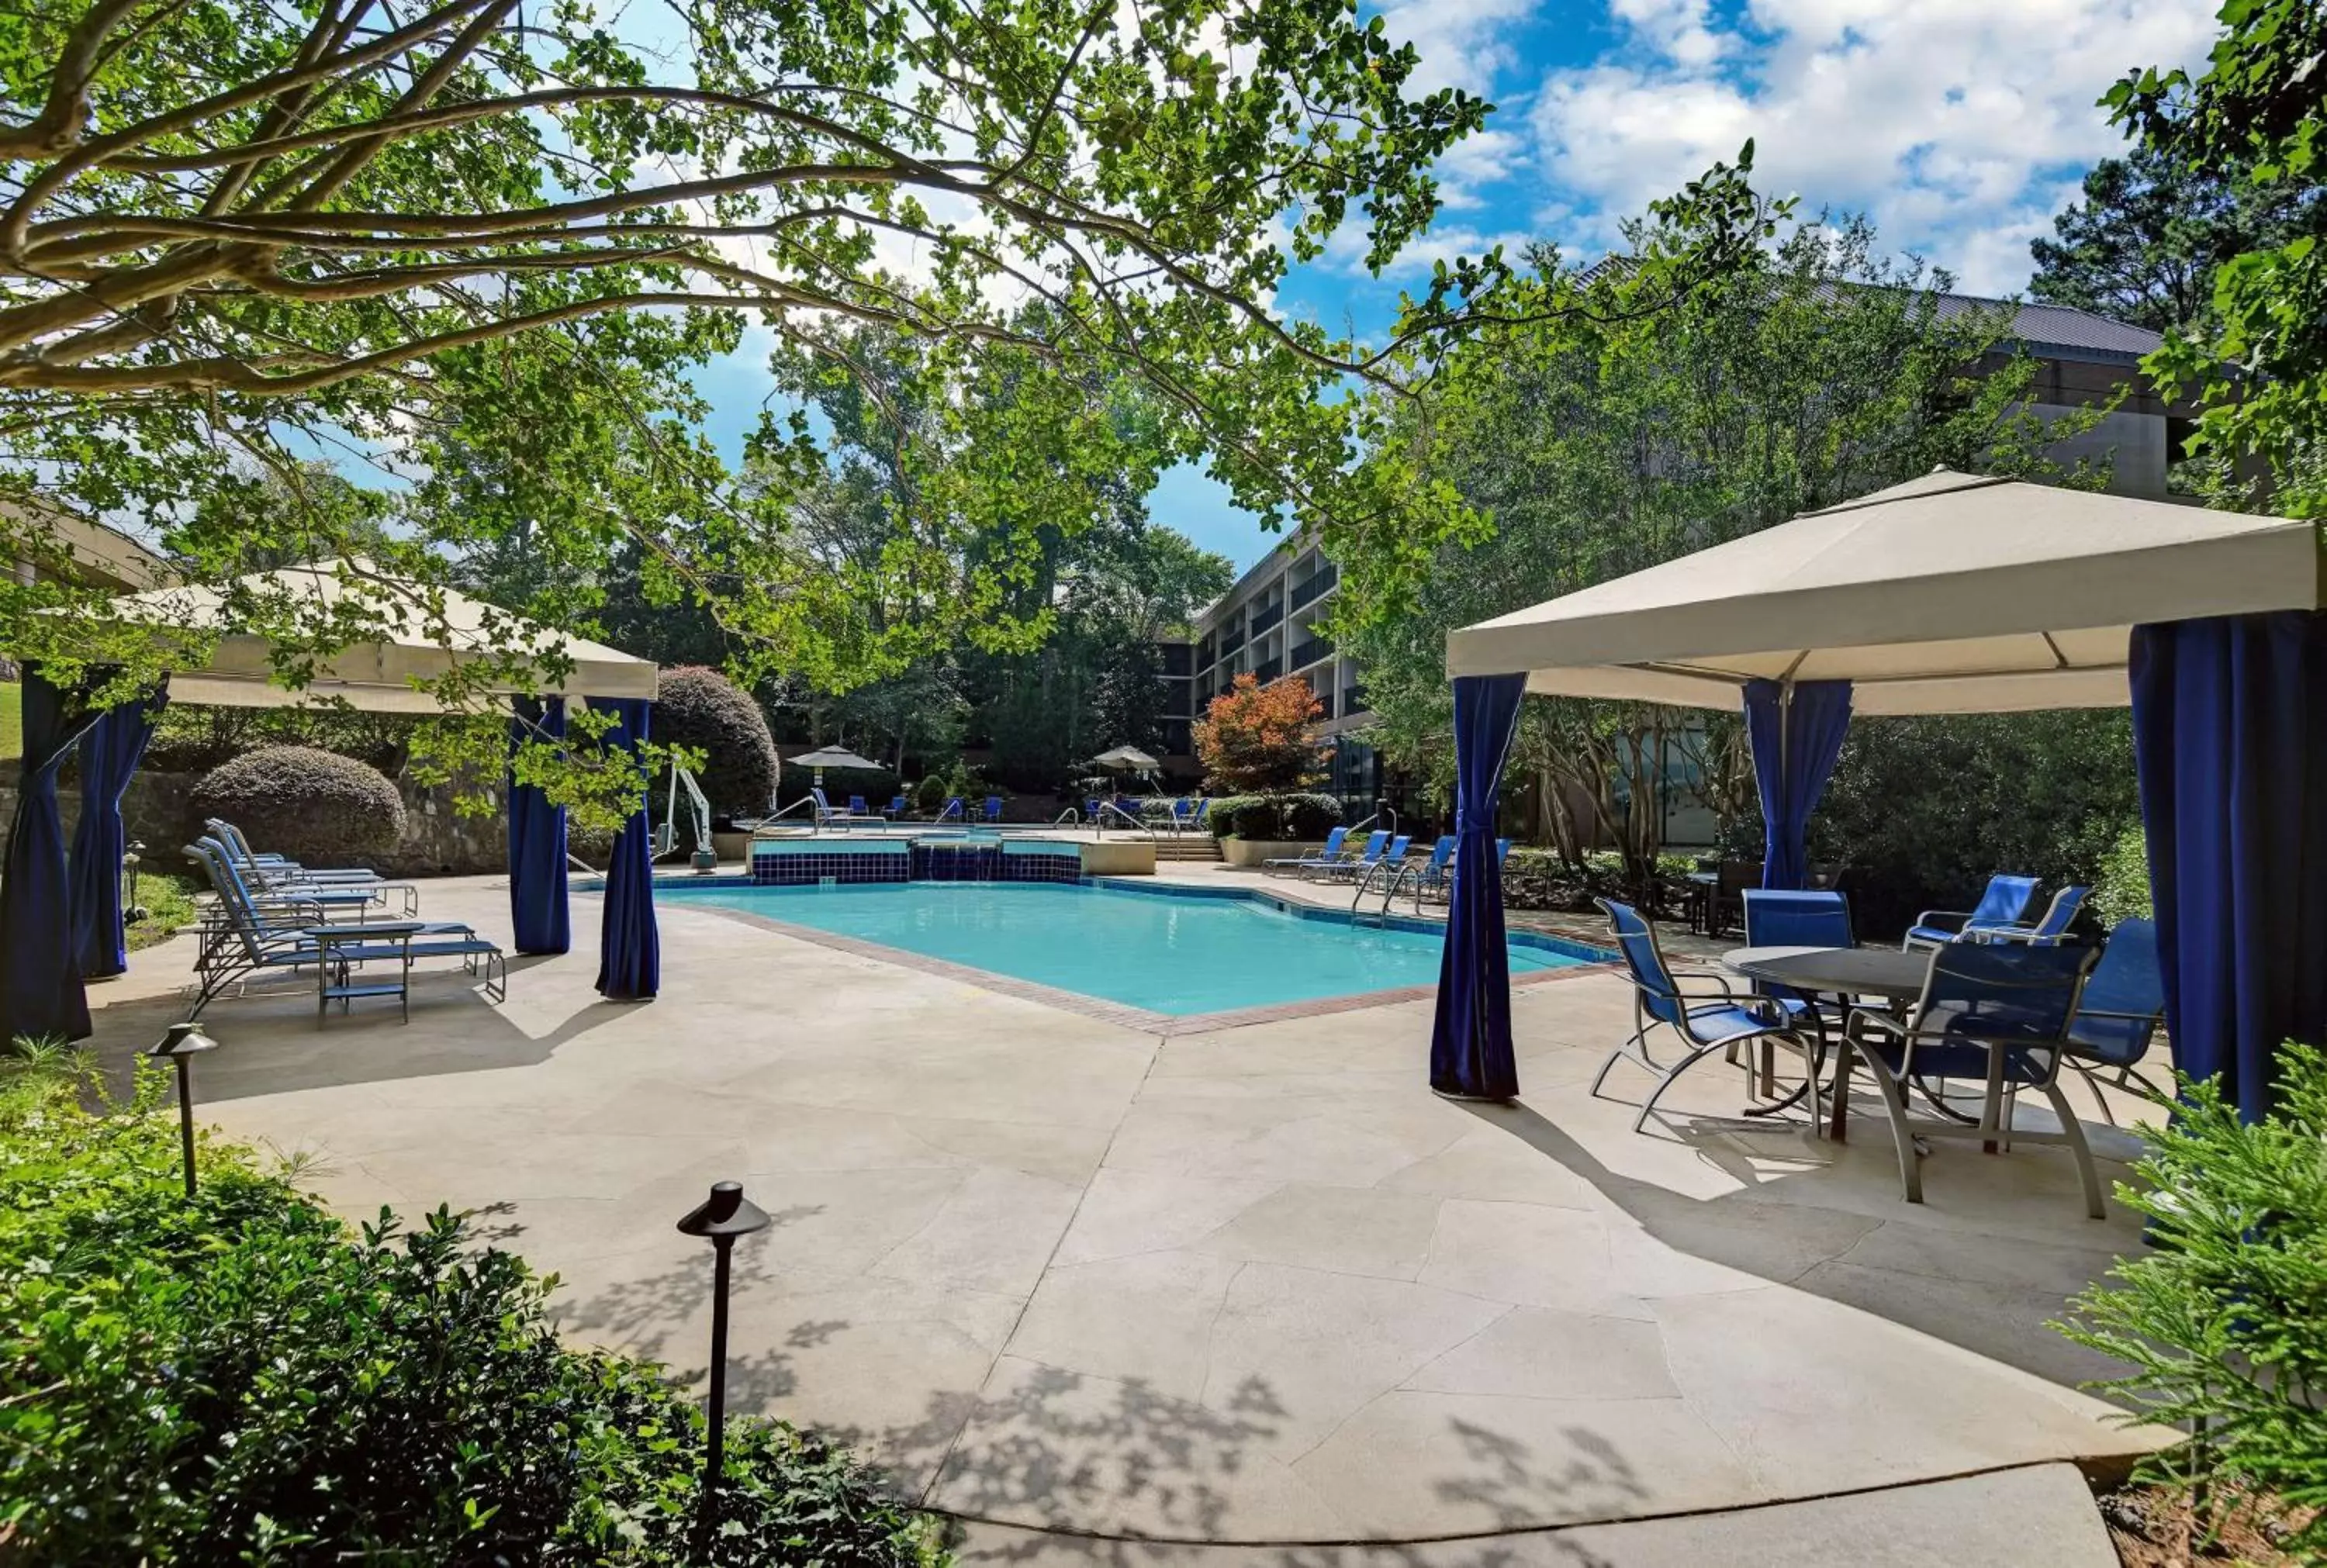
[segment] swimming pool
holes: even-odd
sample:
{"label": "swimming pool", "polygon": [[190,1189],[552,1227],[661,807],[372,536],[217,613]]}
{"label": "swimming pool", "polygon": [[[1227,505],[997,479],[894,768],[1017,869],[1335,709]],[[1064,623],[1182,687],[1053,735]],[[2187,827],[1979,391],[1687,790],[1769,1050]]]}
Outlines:
{"label": "swimming pool", "polygon": [[[1160,1013],[1182,1017],[1437,983],[1442,943],[1439,927],[1415,922],[1352,925],[1345,911],[1304,910],[1245,892],[1094,883],[1055,885],[975,882],[906,882],[813,888],[760,886],[723,879],[657,884],[657,901],[742,911]],[[1525,934],[1509,945],[1514,975],[1596,961],[1589,950]]]}

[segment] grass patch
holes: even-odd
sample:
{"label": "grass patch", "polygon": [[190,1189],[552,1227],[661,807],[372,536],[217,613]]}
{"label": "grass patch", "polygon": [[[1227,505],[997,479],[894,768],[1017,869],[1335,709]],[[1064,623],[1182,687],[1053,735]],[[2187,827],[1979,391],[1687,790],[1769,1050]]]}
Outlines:
{"label": "grass patch", "polygon": [[51,1046],[0,1057],[0,1558],[12,1565],[338,1563],[743,1568],[931,1568],[944,1560],[936,1522],[886,1497],[851,1456],[816,1434],[759,1418],[729,1421],[717,1536],[698,1543],[693,1526],[706,1429],[702,1411],[650,1365],[562,1344],[544,1304],[555,1280],[469,1237],[465,1219],[441,1209],[406,1227],[388,1213],[354,1233],[247,1148],[205,1134],[199,1196],[183,1196],[168,1075],[145,1069],[129,1100],[111,1100],[82,1058]]}
{"label": "grass patch", "polygon": [[22,760],[21,687],[15,682],[0,682],[0,761]]}
{"label": "grass patch", "polygon": [[136,882],[136,897],[146,912],[143,919],[127,921],[124,927],[126,947],[133,952],[157,945],[182,929],[195,922],[200,913],[193,899],[197,885],[189,879],[171,873],[141,873]]}

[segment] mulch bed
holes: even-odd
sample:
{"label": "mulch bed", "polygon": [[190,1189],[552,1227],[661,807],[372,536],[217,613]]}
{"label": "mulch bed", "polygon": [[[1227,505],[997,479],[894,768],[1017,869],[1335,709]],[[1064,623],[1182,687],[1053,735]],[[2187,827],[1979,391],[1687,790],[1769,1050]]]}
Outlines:
{"label": "mulch bed", "polygon": [[[2101,1492],[2096,1500],[2124,1568],[2174,1568],[2204,1563],[2244,1564],[2248,1568],[2316,1568],[2318,1556],[2296,1556],[2280,1545],[2292,1526],[2281,1521],[2282,1510],[2260,1508],[2247,1501],[2228,1507],[2210,1540],[2202,1531],[2186,1497],[2153,1486],[2133,1484]],[[2298,1526],[2311,1516],[2299,1510],[2293,1516]]]}

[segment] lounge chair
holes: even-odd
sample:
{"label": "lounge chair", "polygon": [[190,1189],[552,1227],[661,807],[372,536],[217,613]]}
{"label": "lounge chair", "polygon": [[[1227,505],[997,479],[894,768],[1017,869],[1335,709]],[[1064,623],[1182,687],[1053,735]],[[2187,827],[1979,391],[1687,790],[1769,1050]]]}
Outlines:
{"label": "lounge chair", "polygon": [[251,848],[251,840],[242,835],[242,829],[220,817],[205,817],[202,822],[211,836],[222,844],[238,865],[257,865],[266,873],[315,882],[380,882],[379,873],[365,865],[303,865],[279,854],[262,854]]}
{"label": "lounge chair", "polygon": [[892,821],[901,820],[906,816],[908,807],[908,798],[902,793],[894,796],[883,813],[884,817]]}
{"label": "lounge chair", "polygon": [[869,818],[873,816],[865,797],[860,794],[853,794],[849,797],[848,808],[849,814],[854,817]]}
{"label": "lounge chair", "polygon": [[982,820],[988,823],[998,823],[1002,820],[1003,801],[1001,797],[989,795],[984,801]]}
{"label": "lounge chair", "polygon": [[1991,877],[1976,907],[1969,911],[1924,910],[1911,927],[1902,945],[1902,949],[1935,947],[1961,940],[1970,927],[2001,928],[2023,921],[2035,897],[2038,882],[2036,877],[1998,873]]}
{"label": "lounge chair", "polygon": [[1317,854],[1307,856],[1278,857],[1263,861],[1263,869],[1266,873],[1278,867],[1296,870],[1321,865],[1336,861],[1341,856],[1349,829],[1337,826],[1329,830],[1328,837]]}
{"label": "lounge chair", "polygon": [[1323,878],[1330,882],[1346,876],[1352,880],[1360,880],[1378,865],[1387,864],[1394,866],[1405,859],[1411,844],[1411,835],[1400,835],[1391,837],[1387,845],[1376,844],[1378,835],[1369,835],[1368,847],[1356,857],[1326,868]]}
{"label": "lounge chair", "polygon": [[2065,1065],[2082,1075],[2107,1118],[2115,1123],[2114,1112],[2100,1091],[2105,1080],[2122,1089],[2136,1089],[2163,1099],[2163,1089],[2137,1069],[2163,1022],[2164,998],[2155,927],[2149,918],[2127,918],[2116,925],[2086,983],[2069,1030]]}
{"label": "lounge chair", "polygon": [[407,945],[403,939],[335,944],[327,954],[306,931],[322,922],[311,900],[257,900],[242,882],[220,841],[207,837],[185,847],[186,856],[204,871],[217,897],[212,918],[199,929],[196,963],[197,994],[189,1016],[195,1016],[229,986],[264,971],[299,972],[328,961],[341,967],[369,961],[401,962],[424,957],[459,957],[471,974],[481,973],[487,994],[496,1003],[506,999],[506,961],[500,947],[461,922],[424,922]]}
{"label": "lounge chair", "polygon": [[964,816],[964,802],[961,797],[949,797],[933,821],[941,823],[949,820],[962,821]]}
{"label": "lounge chair", "polygon": [[1189,826],[1192,828],[1202,828],[1207,825],[1210,802],[1208,798],[1199,798],[1194,803]]}
{"label": "lounge chair", "polygon": [[2070,928],[2091,891],[2088,886],[2071,884],[2057,891],[2042,916],[2033,922],[2017,922],[2000,925],[1967,924],[1962,939],[1982,941],[2013,941],[2057,946],[2067,938]]}
{"label": "lounge chair", "polygon": [[[1609,1073],[1620,1060],[1630,1060],[1659,1078],[1640,1106],[1632,1128],[1641,1133],[1660,1096],[1687,1069],[1710,1056],[1763,1041],[1786,1044],[1805,1058],[1805,1087],[1813,1126],[1820,1123],[1817,1047],[1803,1038],[1795,1021],[1772,999],[1735,993],[1726,977],[1712,971],[1672,969],[1662,953],[1652,924],[1631,906],[1604,899],[1596,901],[1609,919],[1634,989],[1635,1032],[1611,1052],[1593,1078],[1589,1093],[1597,1097]],[[1669,1029],[1681,1040],[1683,1055],[1668,1068],[1655,1059],[1648,1044],[1649,1033],[1659,1027]]]}
{"label": "lounge chair", "polygon": [[1428,860],[1416,871],[1415,883],[1417,896],[1425,893],[1441,894],[1451,886],[1451,875],[1456,841],[1453,834],[1437,836]]}
{"label": "lounge chair", "polygon": [[[1846,1030],[1847,1044],[1832,1093],[1846,1097],[1854,1060],[1868,1066],[1892,1130],[1906,1201],[1922,1202],[1918,1138],[1977,1138],[1991,1147],[2018,1142],[2067,1144],[2074,1157],[2089,1216],[2106,1218],[2101,1189],[2088,1144],[2059,1081],[2070,1029],[2096,954],[2086,947],[1956,941],[1935,946],[1922,994],[1907,1022],[1883,1006],[1853,1006]],[[1903,1091],[1907,1080],[1969,1078],[1985,1084],[1981,1115],[1972,1122],[1909,1120]],[[2033,1087],[2045,1094],[2060,1126],[2058,1132],[2021,1131],[2012,1115],[2020,1090]]]}
{"label": "lounge chair", "polygon": [[370,871],[356,870],[336,874],[285,869],[290,862],[260,863],[249,858],[247,843],[230,824],[214,821],[205,826],[230,830],[224,833],[214,831],[203,839],[235,870],[257,897],[302,898],[318,907],[325,919],[336,916],[358,918],[377,906],[384,910],[394,898],[404,919],[416,913],[419,904],[418,889],[410,882],[386,882]]}
{"label": "lounge chair", "polygon": [[809,792],[817,822],[820,826],[847,826],[855,822],[875,820],[864,807],[864,798],[860,796],[852,797],[850,805],[846,809],[832,807],[823,789],[812,787]]}
{"label": "lounge chair", "polygon": [[1296,865],[1296,869],[1304,873],[1315,872],[1321,880],[1332,881],[1344,870],[1378,859],[1388,842],[1390,835],[1388,830],[1371,830],[1358,851],[1351,854],[1345,838],[1340,854],[1331,856],[1320,854]]}

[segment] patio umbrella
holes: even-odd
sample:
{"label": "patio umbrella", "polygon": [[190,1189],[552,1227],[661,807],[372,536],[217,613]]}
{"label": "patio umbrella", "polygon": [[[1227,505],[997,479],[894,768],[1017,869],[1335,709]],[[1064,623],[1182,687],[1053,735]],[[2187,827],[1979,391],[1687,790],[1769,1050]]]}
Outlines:
{"label": "patio umbrella", "polygon": [[813,771],[813,787],[820,790],[823,787],[823,772],[827,768],[880,771],[882,765],[861,757],[843,747],[834,746],[823,748],[788,759],[793,765],[809,767]]}
{"label": "patio umbrella", "polygon": [[1154,772],[1161,766],[1157,760],[1135,747],[1124,745],[1102,753],[1092,760],[1093,766],[1112,771],[1121,770],[1145,773]]}
{"label": "patio umbrella", "polygon": [[[1799,861],[1800,831],[1851,715],[1992,712],[2131,705],[2168,997],[2168,1022],[2180,1065],[2202,1075],[2220,1070],[2248,1115],[2267,1105],[2273,1051],[2285,1037],[2327,1038],[2327,980],[2303,951],[2327,943],[2327,627],[2319,534],[2314,525],[1939,471],[1899,486],[1450,634],[1447,668],[1457,682],[1492,682],[1514,723],[1520,691],[1746,710],[1771,837],[1771,864]],[[1463,922],[1459,903],[1450,915],[1447,973],[1507,985],[1499,954],[1472,954],[1484,921]],[[1480,724],[1457,731],[1458,750],[1500,751],[1509,736]],[[1508,1040],[1450,1042],[1450,1059],[1505,1056]],[[1493,1019],[1493,1009],[1456,1008],[1456,1019]]]}

